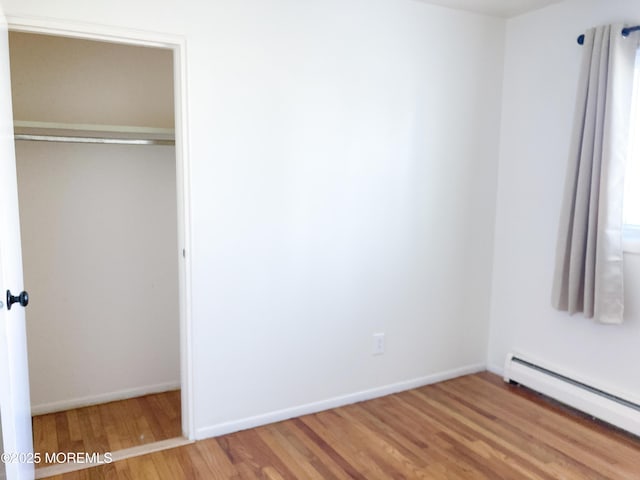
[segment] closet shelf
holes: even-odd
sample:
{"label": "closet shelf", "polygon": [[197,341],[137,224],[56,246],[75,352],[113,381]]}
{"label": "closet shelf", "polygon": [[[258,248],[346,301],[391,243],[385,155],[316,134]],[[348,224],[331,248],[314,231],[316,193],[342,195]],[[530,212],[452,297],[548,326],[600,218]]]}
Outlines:
{"label": "closet shelf", "polygon": [[133,126],[86,124],[79,124],[23,121],[18,120],[14,122],[14,139],[24,141],[42,141],[68,143],[114,144],[131,145],[175,145],[175,134],[174,129]]}

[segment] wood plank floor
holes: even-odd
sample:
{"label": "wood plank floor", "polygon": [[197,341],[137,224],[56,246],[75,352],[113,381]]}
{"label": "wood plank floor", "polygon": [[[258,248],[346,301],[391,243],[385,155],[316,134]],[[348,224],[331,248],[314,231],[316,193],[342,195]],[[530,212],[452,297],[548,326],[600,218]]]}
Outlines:
{"label": "wood plank floor", "polygon": [[603,425],[536,395],[523,388],[506,385],[496,375],[481,373],[390,396],[199,442],[187,446],[155,453],[52,478],[59,480],[114,479],[362,479],[495,480],[499,479],[640,480],[640,439]]}
{"label": "wood plank floor", "polygon": [[34,452],[38,452],[44,460],[45,453],[70,452],[105,453],[181,436],[181,414],[180,391],[176,390],[97,405],[37,416],[33,417]]}

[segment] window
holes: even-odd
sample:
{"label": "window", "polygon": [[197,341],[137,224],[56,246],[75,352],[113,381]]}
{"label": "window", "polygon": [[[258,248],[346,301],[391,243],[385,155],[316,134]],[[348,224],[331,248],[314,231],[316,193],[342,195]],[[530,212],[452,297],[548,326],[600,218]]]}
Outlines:
{"label": "window", "polygon": [[640,49],[636,57],[636,63],[634,79],[634,88],[632,100],[632,110],[631,114],[629,150],[625,180],[624,195],[623,221],[624,225],[623,246],[626,252],[640,253]]}

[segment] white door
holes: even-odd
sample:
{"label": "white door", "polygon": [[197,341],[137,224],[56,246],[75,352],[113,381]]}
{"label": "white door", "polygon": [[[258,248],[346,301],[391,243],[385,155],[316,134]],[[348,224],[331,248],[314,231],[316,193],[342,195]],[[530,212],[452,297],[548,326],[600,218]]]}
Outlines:
{"label": "white door", "polygon": [[4,465],[0,470],[0,479],[6,471],[6,478],[13,480],[23,480],[32,479],[34,475],[32,434],[28,376],[25,317],[24,307],[16,302],[8,309],[6,294],[9,289],[16,297],[23,289],[23,279],[14,145],[9,64],[8,31],[6,20],[0,6],[0,301],[3,305],[0,309],[0,412],[4,453],[1,458]]}

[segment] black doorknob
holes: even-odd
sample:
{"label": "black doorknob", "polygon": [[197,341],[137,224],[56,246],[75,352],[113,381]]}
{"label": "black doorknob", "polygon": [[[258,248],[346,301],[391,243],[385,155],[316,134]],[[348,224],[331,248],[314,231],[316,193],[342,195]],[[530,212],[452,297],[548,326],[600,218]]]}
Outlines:
{"label": "black doorknob", "polygon": [[6,297],[7,307],[10,311],[12,304],[17,303],[24,307],[28,306],[29,298],[27,291],[23,291],[17,296],[11,295],[10,289],[6,291]]}

